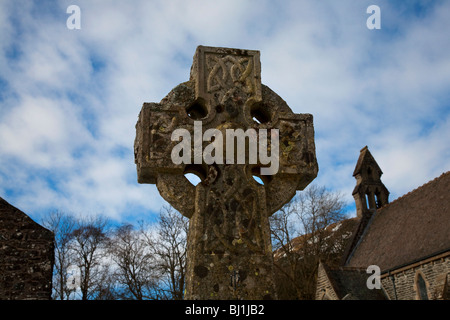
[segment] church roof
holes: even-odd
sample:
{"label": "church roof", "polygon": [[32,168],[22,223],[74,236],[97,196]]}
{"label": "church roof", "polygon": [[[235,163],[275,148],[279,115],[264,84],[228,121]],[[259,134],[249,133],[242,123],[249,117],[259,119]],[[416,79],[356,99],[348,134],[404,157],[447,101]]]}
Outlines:
{"label": "church roof", "polygon": [[354,267],[366,267],[373,264],[379,266],[382,271],[394,269],[403,265],[450,250],[450,171],[377,210],[373,215],[348,261],[347,266]]}
{"label": "church roof", "polygon": [[367,284],[367,280],[370,275],[366,271],[366,269],[350,268],[343,267],[337,268],[332,268],[321,262],[321,266],[326,274],[326,276],[334,291],[339,300],[385,300],[386,297],[381,289],[368,289]]}
{"label": "church roof", "polygon": [[[333,245],[334,250],[338,251],[341,250],[340,244],[344,244],[344,248],[347,243],[347,239],[350,239],[352,235],[352,232],[356,227],[359,222],[358,218],[354,217],[336,222],[329,225],[323,229],[322,237],[324,246],[329,245]],[[310,233],[301,235],[291,240],[289,244],[291,248],[292,252],[301,253],[301,251],[304,247],[305,243],[310,243],[315,241],[314,236]],[[274,257],[275,261],[279,260],[286,256],[284,248],[281,247],[274,251]],[[331,248],[330,251],[334,251]]]}

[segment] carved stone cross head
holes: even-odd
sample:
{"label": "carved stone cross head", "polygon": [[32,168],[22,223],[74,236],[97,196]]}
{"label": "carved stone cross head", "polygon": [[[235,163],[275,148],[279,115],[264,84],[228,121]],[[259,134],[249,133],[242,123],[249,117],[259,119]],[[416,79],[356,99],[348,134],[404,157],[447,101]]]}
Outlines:
{"label": "carved stone cross head", "polygon": [[[139,183],[151,183],[156,185],[162,196],[176,209],[191,220],[188,238],[188,260],[185,297],[189,299],[252,299],[275,298],[272,272],[273,262],[268,217],[279,209],[295,195],[296,190],[302,190],[317,176],[318,168],[315,152],[313,119],[311,114],[294,114],[284,100],[261,82],[260,51],[198,46],[191,69],[190,80],[177,86],[159,103],[144,103],[136,127],[135,154]],[[196,173],[202,180],[196,187],[185,177],[185,173]],[[259,176],[264,184],[259,184],[252,176]],[[230,277],[235,278],[237,273],[239,281],[230,283]]]}

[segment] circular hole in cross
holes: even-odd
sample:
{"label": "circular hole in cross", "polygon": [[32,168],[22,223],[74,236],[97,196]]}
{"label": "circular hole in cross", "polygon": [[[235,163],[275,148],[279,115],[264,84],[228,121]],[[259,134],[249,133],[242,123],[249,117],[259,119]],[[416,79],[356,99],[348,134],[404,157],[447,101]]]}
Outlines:
{"label": "circular hole in cross", "polygon": [[252,177],[258,184],[262,185],[266,185],[272,181],[272,176],[270,175],[261,175],[260,171],[261,167],[257,166],[256,166],[251,169],[251,173]]}
{"label": "circular hole in cross", "polygon": [[189,181],[189,182],[195,186],[199,184],[202,180],[195,174],[191,173],[187,173],[184,175]]}
{"label": "circular hole in cross", "polygon": [[189,182],[195,186],[206,179],[207,173],[206,169],[204,166],[195,164],[191,164],[186,166],[184,171],[184,175],[189,181]]}
{"label": "circular hole in cross", "polygon": [[271,116],[264,104],[260,103],[258,103],[252,107],[250,113],[251,117],[256,123],[261,124],[267,123],[271,121]]}
{"label": "circular hole in cross", "polygon": [[264,181],[258,176],[254,175],[252,176],[253,178],[258,184],[263,185],[264,185]]}
{"label": "circular hole in cross", "polygon": [[203,100],[201,99],[197,99],[190,105],[186,108],[186,112],[189,117],[194,120],[198,120],[206,117],[208,113],[208,111]]}

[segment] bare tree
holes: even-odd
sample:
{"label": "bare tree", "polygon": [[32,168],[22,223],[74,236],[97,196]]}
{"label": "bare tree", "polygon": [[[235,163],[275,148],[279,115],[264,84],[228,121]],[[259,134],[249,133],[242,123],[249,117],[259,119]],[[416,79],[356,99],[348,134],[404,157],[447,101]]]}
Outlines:
{"label": "bare tree", "polygon": [[186,247],[187,243],[188,219],[177,212],[171,207],[164,207],[160,213],[159,220],[156,227],[156,230],[151,237],[146,237],[152,248],[152,253],[155,258],[155,265],[161,273],[160,288],[162,293],[161,298],[166,299],[183,300],[186,269]]}
{"label": "bare tree", "polygon": [[100,298],[104,297],[105,288],[108,287],[106,280],[109,265],[106,259],[106,245],[108,237],[108,220],[100,216],[93,218],[80,219],[76,228],[72,233],[73,240],[71,243],[71,249],[74,254],[75,263],[79,270],[80,278],[81,299],[86,300]]}
{"label": "bare tree", "polygon": [[276,269],[276,281],[278,294],[279,298],[296,297],[301,296],[302,286],[296,279],[296,275],[300,261],[300,256],[296,249],[297,245],[295,239],[299,239],[301,234],[301,229],[296,212],[296,204],[297,198],[294,198],[284,206],[270,218],[273,248],[274,248],[274,262]]}
{"label": "bare tree", "polygon": [[42,225],[53,232],[55,237],[54,243],[55,247],[55,260],[54,265],[53,288],[52,298],[55,299],[64,300],[69,299],[72,290],[67,285],[69,267],[73,264],[73,259],[70,248],[70,244],[76,223],[75,219],[71,216],[60,211],[53,211],[42,221]]}
{"label": "bare tree", "polygon": [[340,194],[328,191],[325,187],[319,187],[311,184],[305,191],[301,192],[289,203],[271,217],[272,240],[275,248],[275,264],[277,271],[277,278],[279,297],[286,299],[294,297],[298,299],[312,299],[314,295],[315,276],[319,259],[330,260],[339,255],[344,248],[336,248],[330,240],[329,232],[326,227],[346,218],[344,212],[345,204]]}
{"label": "bare tree", "polygon": [[119,292],[120,298],[141,300],[146,299],[154,299],[158,298],[158,293],[157,284],[159,279],[159,275],[156,270],[154,257],[152,255],[151,248],[144,235],[148,231],[143,229],[137,230],[130,224],[123,224],[116,229],[112,236],[108,247],[112,259],[115,263],[116,269],[114,272],[114,276]]}

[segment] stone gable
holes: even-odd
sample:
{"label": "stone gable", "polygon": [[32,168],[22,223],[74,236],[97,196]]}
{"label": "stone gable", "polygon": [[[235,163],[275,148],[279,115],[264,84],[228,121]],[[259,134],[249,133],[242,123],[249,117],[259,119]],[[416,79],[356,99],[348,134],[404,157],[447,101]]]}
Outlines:
{"label": "stone gable", "polygon": [[54,236],[52,232],[44,228],[35,222],[24,213],[7,202],[0,197],[0,300],[46,300],[51,298],[52,286],[52,274],[54,258]]}

